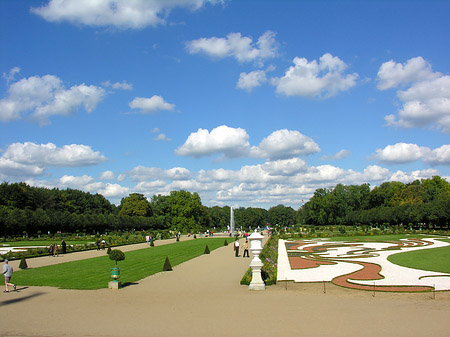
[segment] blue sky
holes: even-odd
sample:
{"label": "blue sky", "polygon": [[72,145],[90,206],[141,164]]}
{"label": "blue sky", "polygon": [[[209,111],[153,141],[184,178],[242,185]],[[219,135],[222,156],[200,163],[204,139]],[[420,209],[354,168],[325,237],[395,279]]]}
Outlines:
{"label": "blue sky", "polygon": [[274,1],[138,0],[134,1],[102,0],[63,0],[41,1],[3,0],[0,4],[0,164],[0,180],[9,182],[24,181],[33,186],[73,188],[103,195],[115,204],[130,193],[138,192],[148,197],[181,189],[199,193],[204,204],[267,208],[281,204],[298,208],[320,187],[332,187],[339,183],[378,185],[385,181],[410,181],[439,175],[450,180],[450,23],[450,1]]}

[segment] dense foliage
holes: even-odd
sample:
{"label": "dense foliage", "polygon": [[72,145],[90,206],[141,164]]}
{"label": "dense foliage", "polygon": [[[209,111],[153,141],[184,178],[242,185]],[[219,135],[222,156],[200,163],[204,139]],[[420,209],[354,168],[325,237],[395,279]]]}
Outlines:
{"label": "dense foliage", "polygon": [[430,179],[417,180],[411,183],[406,184],[399,182],[386,182],[371,190],[368,184],[347,186],[339,184],[335,187],[330,189],[317,189],[312,198],[298,211],[298,222],[303,224],[324,225],[364,225],[387,226],[398,226],[438,228],[448,228],[450,223],[450,184],[440,177],[436,176]]}

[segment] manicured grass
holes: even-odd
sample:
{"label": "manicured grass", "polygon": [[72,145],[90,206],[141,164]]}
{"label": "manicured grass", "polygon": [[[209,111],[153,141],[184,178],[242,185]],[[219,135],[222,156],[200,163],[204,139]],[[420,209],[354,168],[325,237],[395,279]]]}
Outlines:
{"label": "manicured grass", "polygon": [[393,255],[387,258],[391,262],[398,265],[406,267],[424,270],[438,272],[450,273],[450,246],[446,247],[434,248],[423,250],[406,252]]}
{"label": "manicured grass", "polygon": [[[110,268],[115,267],[115,262],[109,259],[105,252],[105,256],[43,267],[39,268],[16,271],[13,276],[13,282],[23,286],[51,286],[68,289],[94,289],[107,288],[110,277]],[[210,251],[212,251],[223,246],[224,242],[224,238],[209,238],[177,242],[172,244],[143,249],[125,253],[125,260],[118,263],[118,266],[121,270],[121,276],[120,280],[124,285],[135,282],[154,274],[162,271],[165,257],[168,256],[172,267],[203,254],[207,243]],[[230,243],[234,240],[228,237],[226,240]]]}

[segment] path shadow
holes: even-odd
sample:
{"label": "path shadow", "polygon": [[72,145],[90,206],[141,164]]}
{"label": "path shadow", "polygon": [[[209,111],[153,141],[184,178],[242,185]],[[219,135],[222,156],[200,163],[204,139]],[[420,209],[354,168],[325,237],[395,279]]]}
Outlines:
{"label": "path shadow", "polygon": [[[35,293],[30,295],[18,298],[15,298],[3,301],[0,302],[0,306],[3,306],[20,302],[28,300],[34,297],[35,297],[45,294],[42,292],[38,292],[40,293]],[[26,289],[29,287],[25,287],[20,289]]]}
{"label": "path shadow", "polygon": [[134,286],[140,284],[136,282],[127,282],[125,283],[124,283],[120,286],[123,288],[130,286]]}

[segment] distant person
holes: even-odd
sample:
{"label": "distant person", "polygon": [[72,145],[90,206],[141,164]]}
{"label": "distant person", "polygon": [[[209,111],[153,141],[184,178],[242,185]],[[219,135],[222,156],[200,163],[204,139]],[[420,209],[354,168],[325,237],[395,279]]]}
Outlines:
{"label": "distant person", "polygon": [[147,235],[146,238],[146,242],[148,246],[150,241],[150,236]]}
{"label": "distant person", "polygon": [[249,257],[249,249],[248,240],[246,240],[243,247],[244,252],[243,253],[243,257]]}
{"label": "distant person", "polygon": [[239,257],[239,246],[240,248],[239,240],[236,238],[234,245],[235,253],[235,257]]}
{"label": "distant person", "polygon": [[106,242],[103,238],[101,242],[102,250],[106,250],[105,249]]}
{"label": "distant person", "polygon": [[53,242],[49,247],[49,256],[53,256]]}
{"label": "distant person", "polygon": [[64,242],[64,238],[61,243],[61,252],[62,254],[66,254],[66,248],[67,246],[65,240]]}
{"label": "distant person", "polygon": [[12,286],[15,291],[16,289],[16,285],[11,283],[10,282],[12,276],[13,270],[13,268],[9,265],[9,261],[5,259],[4,263],[6,263],[3,266],[3,274],[5,282],[5,288],[4,293],[8,293],[9,291],[9,290],[8,286]]}
{"label": "distant person", "polygon": [[97,251],[101,250],[100,249],[100,244],[101,242],[99,238],[98,238],[96,242],[97,247]]}
{"label": "distant person", "polygon": [[58,256],[59,248],[58,250],[58,245],[55,243],[53,246],[53,256]]}

